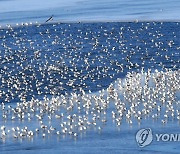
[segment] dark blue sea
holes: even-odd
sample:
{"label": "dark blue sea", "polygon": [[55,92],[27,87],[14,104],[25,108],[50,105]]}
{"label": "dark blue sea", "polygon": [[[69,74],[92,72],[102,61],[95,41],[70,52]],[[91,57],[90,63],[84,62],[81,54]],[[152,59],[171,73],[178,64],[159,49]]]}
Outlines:
{"label": "dark blue sea", "polygon": [[[129,72],[140,72],[143,68],[144,70],[151,69],[154,71],[156,69],[164,71],[166,67],[175,70],[179,70],[179,54],[180,34],[179,30],[180,26],[178,22],[123,22],[114,22],[112,23],[80,23],[62,24],[60,23],[24,26],[2,29],[0,30],[1,42],[0,50],[1,72],[1,78],[0,82],[1,88],[1,102],[8,102],[19,101],[20,98],[25,97],[28,101],[33,97],[40,97],[46,95],[59,95],[71,92],[78,92],[82,88],[86,91],[90,90],[93,92],[107,88],[109,84],[118,78],[123,78]],[[74,80],[71,86],[67,84],[70,80]],[[107,68],[107,72],[104,72],[104,68]],[[15,83],[18,87],[12,87]]]}

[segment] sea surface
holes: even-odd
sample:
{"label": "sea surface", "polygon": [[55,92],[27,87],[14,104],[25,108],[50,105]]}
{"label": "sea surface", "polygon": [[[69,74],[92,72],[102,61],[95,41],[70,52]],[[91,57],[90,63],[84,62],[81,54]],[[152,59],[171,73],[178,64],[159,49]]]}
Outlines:
{"label": "sea surface", "polygon": [[54,14],[54,22],[73,22],[84,21],[88,22],[93,21],[129,21],[140,20],[144,21],[148,20],[152,21],[156,20],[160,21],[178,21],[180,20],[179,16],[180,12],[180,0],[148,0],[144,1],[140,0],[98,0],[100,1],[92,0],[50,0],[52,1],[44,0],[37,0],[39,1],[33,0],[29,1],[25,0],[0,0],[0,25],[8,24],[12,24],[26,22],[45,22],[47,18]]}
{"label": "sea surface", "polygon": [[102,89],[106,89],[112,82],[118,78],[124,78],[128,72],[141,72],[141,70],[147,71],[148,69],[152,69],[152,73],[156,69],[164,71],[169,68],[173,70],[179,70],[179,43],[180,34],[179,30],[180,26],[178,22],[113,22],[109,23],[75,23],[67,24],[63,23],[45,24],[41,24],[25,26],[21,26],[10,28],[0,29],[1,39],[0,53],[1,73],[1,78],[0,82],[1,88],[1,95],[0,102],[7,102],[18,101],[24,99],[29,100],[33,97],[40,97],[46,95],[59,95],[74,92],[79,93],[82,88],[86,92],[90,91],[95,92]]}
{"label": "sea surface", "polygon": [[[151,128],[154,134],[158,133],[179,134],[179,122],[176,111],[180,109],[179,103],[180,99],[179,85],[180,51],[180,32],[179,13],[180,1],[176,0],[156,0],[143,1],[139,0],[135,1],[131,0],[127,1],[110,1],[106,0],[102,1],[82,1],[74,0],[60,1],[56,0],[50,1],[0,0],[0,37],[0,99],[1,105],[0,116],[0,126],[6,126],[7,138],[2,137],[2,132],[0,129],[1,134],[0,145],[0,153],[92,153],[177,153],[180,151],[179,142],[158,142],[155,140],[149,145],[143,148],[139,147],[135,137],[138,130],[142,128]],[[90,98],[86,95],[98,96],[103,92],[107,95],[109,86],[112,84],[121,97],[124,93],[116,87],[120,81],[133,85],[142,80],[142,87],[144,87],[144,79],[149,75],[153,76],[153,74],[161,77],[165,79],[164,86],[168,93],[168,88],[173,87],[172,93],[174,97],[173,106],[175,110],[175,117],[171,116],[165,124],[163,124],[164,116],[169,102],[162,105],[162,113],[158,119],[153,120],[151,116],[144,116],[140,123],[134,118],[131,125],[124,116],[120,126],[116,126],[116,121],[112,117],[112,111],[116,110],[116,101],[112,100],[105,111],[99,113],[92,109],[92,113],[100,115],[108,121],[104,124],[97,124],[97,126],[92,126],[86,131],[77,131],[78,135],[77,138],[67,134],[62,134],[59,136],[54,133],[48,134],[46,131],[46,137],[41,136],[44,133],[35,133],[35,129],[40,127],[39,121],[37,120],[35,115],[31,114],[31,120],[28,120],[26,114],[24,119],[16,118],[12,120],[13,115],[11,111],[16,108],[18,103],[33,101],[37,103],[44,101],[44,98],[48,98],[49,102],[54,98],[65,96],[68,102],[72,94],[77,94],[80,101],[83,96]],[[44,112],[43,123],[49,127],[52,126],[58,129],[61,123],[68,121],[65,116],[76,114],[82,118],[85,111],[78,111],[75,104],[74,111],[67,111],[68,103],[54,111],[58,114],[64,113],[64,119],[58,121],[52,113],[52,120],[49,120],[49,112]],[[8,130],[19,127],[21,129],[27,127],[34,131],[35,136],[31,137],[17,138],[10,133],[8,135]],[[53,14],[54,21],[44,22]],[[128,82],[130,78],[136,77],[134,82],[135,83]],[[148,88],[153,89],[152,82]],[[163,87],[159,98],[163,95]],[[173,85],[168,87],[168,81]],[[6,105],[4,111],[2,103]],[[173,72],[175,77],[171,80]],[[36,114],[40,113],[39,112],[38,106]],[[33,112],[28,109],[28,114]],[[154,111],[158,110],[156,105]],[[134,93],[127,93],[131,96]],[[168,99],[169,94],[165,93]],[[167,76],[162,76],[164,72]],[[2,117],[7,114],[6,118]]]}
{"label": "sea surface", "polygon": [[[64,96],[69,96],[76,93],[80,98],[84,96],[84,93],[93,95],[107,89],[109,85],[121,79],[127,81],[129,73],[138,73],[143,85],[143,73],[149,72],[150,69],[152,73],[158,72],[165,72],[169,70],[173,72],[178,71],[180,66],[179,60],[180,36],[179,30],[180,26],[178,22],[118,22],[102,23],[69,23],[71,24],[60,23],[28,25],[13,27],[8,27],[0,29],[1,42],[0,51],[0,62],[1,60],[0,71],[1,78],[0,82],[1,102],[6,105],[5,110],[1,110],[1,125],[5,125],[10,130],[17,127],[22,128],[27,127],[33,131],[40,127],[34,115],[31,120],[26,119],[20,119],[10,120],[13,115],[9,109],[17,107],[15,103],[26,102],[35,99],[38,103],[45,97],[50,99],[53,97]],[[138,147],[135,138],[136,132],[141,128],[151,128],[154,132],[165,133],[179,133],[179,120],[170,118],[166,125],[161,124],[165,110],[159,120],[152,120],[152,118],[144,118],[140,124],[133,120],[133,124],[129,125],[124,119],[120,127],[115,124],[111,114],[114,108],[114,100],[107,109],[107,114],[105,111],[105,117],[108,119],[106,125],[103,125],[103,130],[99,131],[97,127],[91,127],[89,130],[82,133],[76,138],[66,135],[57,136],[52,134],[43,139],[42,135],[37,135],[31,138],[22,138],[18,139],[14,138],[9,134],[6,139],[0,139],[0,144],[1,152],[6,153],[18,152],[19,153],[30,153],[39,151],[43,153],[57,153],[61,152],[70,153],[110,153],[129,152],[138,153],[142,151],[146,153],[155,152],[179,152],[179,142],[154,142],[150,145],[144,148]],[[176,72],[176,78],[165,81],[173,81],[172,85],[175,86],[175,98],[173,102],[175,103],[175,109],[179,110],[179,77],[178,72]],[[72,114],[83,115],[84,111],[80,112],[75,108],[72,112],[66,111],[68,106],[63,107],[55,112],[59,114],[63,113],[67,116]],[[44,113],[44,121],[47,125],[56,127],[58,129],[60,124],[57,120],[53,119],[49,121],[47,117],[49,113]],[[8,115],[8,118],[3,118],[4,113]],[[28,109],[28,114],[32,111]],[[39,109],[37,108],[37,114]]]}

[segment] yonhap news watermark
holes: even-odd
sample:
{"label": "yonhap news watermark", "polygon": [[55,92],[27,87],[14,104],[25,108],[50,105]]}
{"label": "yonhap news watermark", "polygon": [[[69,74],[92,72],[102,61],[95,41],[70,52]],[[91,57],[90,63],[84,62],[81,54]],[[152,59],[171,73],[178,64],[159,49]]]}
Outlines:
{"label": "yonhap news watermark", "polygon": [[153,133],[152,129],[150,128],[142,128],[144,129],[140,129],[136,134],[136,141],[139,147],[144,147],[151,144],[153,140],[154,141],[160,142],[158,141],[167,142],[180,142],[180,134],[176,134],[170,133],[172,134],[166,133]]}

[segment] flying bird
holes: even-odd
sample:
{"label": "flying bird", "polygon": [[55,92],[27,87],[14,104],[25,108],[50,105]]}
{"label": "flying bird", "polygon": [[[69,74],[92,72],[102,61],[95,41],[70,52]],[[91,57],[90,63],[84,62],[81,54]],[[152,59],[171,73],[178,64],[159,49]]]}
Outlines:
{"label": "flying bird", "polygon": [[49,21],[53,20],[53,15],[47,19],[45,23],[49,22]]}

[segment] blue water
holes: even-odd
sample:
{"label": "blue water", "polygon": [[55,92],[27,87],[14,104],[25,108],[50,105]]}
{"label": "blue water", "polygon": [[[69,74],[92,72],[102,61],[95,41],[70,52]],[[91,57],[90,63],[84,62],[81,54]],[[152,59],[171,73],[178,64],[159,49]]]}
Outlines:
{"label": "blue water", "polygon": [[[1,29],[0,31],[2,44],[1,43],[0,50],[1,75],[0,86],[1,96],[0,101],[5,102],[17,101],[25,97],[27,101],[34,97],[38,97],[46,95],[58,95],[73,92],[78,92],[82,88],[86,91],[92,90],[92,92],[107,88],[109,84],[118,78],[123,78],[130,71],[140,72],[143,67],[146,70],[150,68],[153,70],[157,69],[162,70],[169,68],[175,70],[179,69],[179,48],[180,40],[179,23],[144,22],[136,23],[132,22],[128,23],[120,23],[89,23],[56,24],[46,24],[39,26],[34,25],[32,26],[17,27],[12,29]],[[73,85],[69,86],[68,81],[74,79]],[[104,67],[109,67],[106,72],[102,71]],[[123,70],[118,72],[117,70],[121,70],[120,64],[122,64]],[[173,42],[171,47],[169,44],[171,40]],[[19,89],[17,87],[13,87],[14,84],[18,85]],[[59,70],[51,69],[52,66]],[[86,58],[88,64],[84,62]],[[79,72],[77,77],[75,72]],[[130,66],[132,62],[134,66]],[[167,60],[165,56],[169,57]]]}
{"label": "blue water", "polygon": [[[162,71],[169,69],[173,71],[179,71],[180,61],[180,33],[179,12],[180,0],[151,0],[147,1],[137,0],[119,1],[115,0],[85,1],[75,0],[57,1],[59,0],[46,1],[4,0],[0,0],[0,34],[0,102],[6,104],[6,113],[9,117],[5,120],[2,117],[5,111],[0,110],[0,125],[6,125],[7,129],[17,126],[21,128],[27,126],[33,130],[39,125],[38,120],[32,117],[32,121],[15,119],[14,121],[10,119],[11,112],[7,108],[8,104],[15,108],[17,102],[30,101],[32,98],[41,100],[46,95],[49,99],[53,96],[68,95],[74,92],[81,94],[83,89],[86,93],[92,92],[94,94],[98,91],[106,88],[118,78],[125,79],[128,72],[147,72],[148,69]],[[0,153],[91,153],[150,153],[154,152],[159,153],[179,153],[179,142],[159,142],[153,141],[152,144],[144,148],[139,148],[135,140],[135,134],[141,128],[152,128],[153,132],[157,133],[179,133],[179,120],[171,118],[166,125],[162,125],[160,119],[154,121],[148,117],[142,120],[141,125],[133,121],[133,125],[129,125],[124,119],[121,126],[117,127],[111,116],[111,111],[114,107],[112,102],[107,111],[107,122],[100,132],[95,126],[83,132],[76,138],[70,136],[66,134],[59,137],[52,133],[44,139],[42,135],[36,135],[32,138],[20,138],[16,139],[11,137],[5,139],[0,139]],[[59,122],[54,119],[50,122],[45,112],[44,122],[55,127],[59,128]],[[55,112],[64,112],[65,116],[72,113],[66,111],[66,106]],[[14,24],[23,22],[33,22],[33,24],[17,26]],[[175,101],[175,106],[179,109],[178,101],[179,101],[179,93],[178,92]],[[52,15],[54,20],[46,24],[44,22]],[[75,108],[75,114],[83,115],[84,111],[79,114]],[[12,24],[12,26],[4,26],[7,24]],[[39,22],[34,24],[35,20]],[[139,20],[144,22],[137,22]]]}
{"label": "blue water", "polygon": [[11,24],[25,22],[33,22],[37,21],[40,22],[44,22],[49,16],[54,15],[54,21],[64,22],[68,22],[87,21],[132,21],[137,19],[140,20],[158,20],[168,21],[166,20],[174,21],[178,21],[180,20],[179,16],[180,12],[179,10],[180,6],[180,0],[149,0],[145,1],[139,0],[98,0],[100,1],[92,0],[65,0],[67,1],[61,0],[50,0],[52,1],[44,0],[37,0],[39,1],[33,0],[29,1],[21,0],[0,0],[0,25],[5,24]]}
{"label": "blue water", "polygon": [[[100,90],[105,89],[114,81],[118,78],[124,78],[128,72],[141,72],[143,68],[145,72],[149,69],[153,70],[165,71],[166,69],[179,70],[179,53],[180,35],[178,22],[114,22],[110,23],[78,23],[64,24],[60,23],[12,27],[8,27],[0,29],[1,42],[0,51],[0,74],[1,78],[0,82],[1,102],[7,103],[14,107],[16,102],[27,101],[33,98],[41,100],[45,96],[50,97],[53,95],[69,94],[72,92],[81,93],[81,89],[88,93],[90,89],[94,93]],[[78,138],[72,138],[66,135],[58,137],[51,135],[43,139],[41,135],[38,135],[33,138],[17,139],[9,138],[0,141],[0,148],[3,153],[10,153],[14,152],[23,153],[30,153],[38,151],[45,153],[57,153],[61,152],[68,153],[110,153],[129,152],[138,153],[143,151],[147,153],[156,152],[179,152],[178,143],[164,143],[154,142],[149,146],[143,149],[138,147],[135,140],[135,135],[139,128],[150,127],[156,132],[160,130],[170,133],[178,133],[179,125],[177,120],[172,120],[165,126],[161,125],[161,121],[154,121],[146,119],[139,125],[135,122],[131,127],[124,121],[120,128],[115,126],[111,118],[111,105],[107,112],[107,123],[102,131],[98,131],[96,127],[80,134]],[[9,119],[3,120],[1,117],[1,123],[9,128],[17,126],[21,128],[25,126],[34,130],[38,124],[36,119],[19,121],[18,119],[14,121]],[[52,125],[58,128],[60,123],[55,120],[50,121],[44,117],[48,125]],[[5,113],[1,109],[0,116]],[[180,100],[178,96],[175,101]],[[61,108],[61,113],[65,110]],[[68,111],[64,114],[70,114]],[[70,84],[71,80],[75,80]]]}

